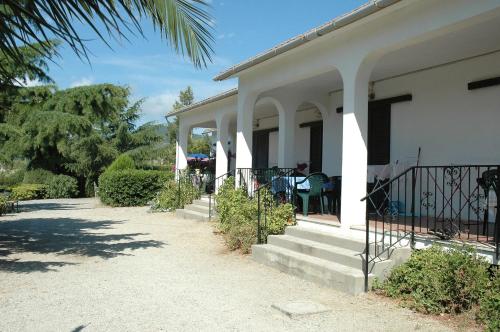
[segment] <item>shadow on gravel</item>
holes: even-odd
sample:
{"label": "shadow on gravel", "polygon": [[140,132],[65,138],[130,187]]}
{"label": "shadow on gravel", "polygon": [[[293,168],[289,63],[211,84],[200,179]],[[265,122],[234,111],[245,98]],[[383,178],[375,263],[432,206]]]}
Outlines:
{"label": "shadow on gravel", "polygon": [[53,267],[58,267],[72,263],[58,262],[28,261],[22,261],[8,258],[11,254],[20,253],[75,255],[90,257],[98,257],[107,259],[122,255],[129,255],[123,251],[154,247],[158,248],[167,244],[163,242],[152,240],[137,240],[139,236],[148,235],[148,233],[134,233],[108,234],[98,231],[109,229],[114,225],[121,223],[120,221],[95,221],[73,218],[34,218],[0,222],[0,271],[24,273],[39,271],[44,272],[53,271]]}
{"label": "shadow on gravel", "polygon": [[77,203],[73,204],[67,203],[45,202],[38,202],[34,201],[24,202],[20,201],[19,204],[19,208],[20,212],[29,212],[43,210],[74,210],[77,206],[79,210],[92,209],[90,208],[84,208],[80,206],[82,204]]}
{"label": "shadow on gravel", "polygon": [[6,272],[21,273],[39,272],[43,272],[58,271],[53,267],[61,267],[67,265],[76,265],[73,263],[64,262],[30,261],[21,261],[18,259],[0,259],[0,271]]}

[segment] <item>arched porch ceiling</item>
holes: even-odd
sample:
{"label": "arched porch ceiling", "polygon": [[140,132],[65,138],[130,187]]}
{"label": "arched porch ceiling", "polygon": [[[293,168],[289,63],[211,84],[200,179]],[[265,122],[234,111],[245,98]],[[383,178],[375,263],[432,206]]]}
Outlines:
{"label": "arched porch ceiling", "polygon": [[495,18],[484,22],[429,40],[412,45],[389,53],[382,57],[373,70],[371,78],[375,81],[389,78],[395,76],[437,66],[448,63],[464,59],[497,51],[500,51],[500,40],[497,32],[500,31],[500,18]]}
{"label": "arched porch ceiling", "polygon": [[[496,32],[500,30],[500,16],[492,19],[428,40],[398,49],[383,56],[377,63],[372,71],[371,80],[375,81],[382,80],[434,67],[461,60],[494,52],[500,52],[500,40]],[[322,94],[342,90],[343,86],[341,74],[338,70],[332,70],[304,80],[281,86],[265,92],[266,95],[283,94]]]}

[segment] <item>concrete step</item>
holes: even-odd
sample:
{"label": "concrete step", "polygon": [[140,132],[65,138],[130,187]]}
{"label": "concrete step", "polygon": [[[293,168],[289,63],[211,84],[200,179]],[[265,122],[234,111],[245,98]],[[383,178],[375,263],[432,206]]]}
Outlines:
{"label": "concrete step", "polygon": [[187,205],[183,208],[186,210],[194,211],[208,214],[209,212],[209,207],[204,205],[194,204],[191,204]]}
{"label": "concrete step", "polygon": [[[320,230],[312,229],[300,226],[293,226],[286,228],[285,234],[288,235],[325,244],[347,249],[359,252],[359,253],[364,252],[365,248],[365,242],[363,239],[350,237],[345,234],[325,232]],[[373,244],[370,250],[374,250],[374,246]]]}
{"label": "concrete step", "polygon": [[[209,207],[210,203],[208,198],[203,198],[192,201],[192,204],[203,206]],[[215,201],[212,196],[212,207],[215,203]]]}
{"label": "concrete step", "polygon": [[[282,271],[316,283],[355,295],[365,291],[365,280],[364,273],[359,269],[347,266],[334,262],[270,244],[264,245],[256,245],[252,246],[252,256],[256,261],[278,269]],[[373,274],[369,274],[369,286],[373,278]]]}
{"label": "concrete step", "polygon": [[176,217],[183,219],[189,219],[201,221],[209,221],[209,217],[208,213],[204,213],[190,210],[180,209],[176,209],[175,214]]}
{"label": "concrete step", "polygon": [[[309,240],[288,235],[272,235],[267,238],[268,244],[294,251],[299,253],[308,255],[323,259],[363,271],[365,268],[365,257],[362,252],[331,245],[319,242]],[[384,259],[382,260],[375,260],[369,263],[369,271],[378,276],[383,274],[392,267],[392,261],[388,259]]]}

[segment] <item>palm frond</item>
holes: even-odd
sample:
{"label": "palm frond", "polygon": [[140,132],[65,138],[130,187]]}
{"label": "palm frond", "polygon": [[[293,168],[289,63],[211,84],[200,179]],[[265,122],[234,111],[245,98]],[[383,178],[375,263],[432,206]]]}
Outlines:
{"label": "palm frond", "polygon": [[[89,49],[86,45],[86,40],[82,38],[74,26],[78,22],[85,24],[105,43],[109,46],[108,37],[127,40],[127,33],[137,34],[144,36],[141,22],[143,18],[150,19],[154,26],[174,49],[177,53],[185,55],[199,68],[207,65],[212,59],[214,39],[212,35],[212,19],[207,10],[208,6],[206,0],[46,0],[1,0],[0,5],[0,51],[17,63],[22,64],[22,55],[19,48],[26,45],[39,44],[43,46],[52,39],[58,39],[68,44],[79,57],[88,60]],[[51,54],[52,49],[42,49],[42,53]],[[3,69],[0,63],[0,75]]]}

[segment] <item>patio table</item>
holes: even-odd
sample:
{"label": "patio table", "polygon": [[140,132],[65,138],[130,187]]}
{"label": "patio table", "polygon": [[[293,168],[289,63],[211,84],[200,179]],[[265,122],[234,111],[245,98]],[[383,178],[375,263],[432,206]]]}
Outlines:
{"label": "patio table", "polygon": [[[273,176],[272,181],[271,192],[274,194],[282,192],[288,193],[292,193],[296,183],[304,180],[307,177],[301,176],[284,176],[286,177]],[[308,180],[296,186],[298,190],[310,190],[310,185]]]}

